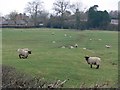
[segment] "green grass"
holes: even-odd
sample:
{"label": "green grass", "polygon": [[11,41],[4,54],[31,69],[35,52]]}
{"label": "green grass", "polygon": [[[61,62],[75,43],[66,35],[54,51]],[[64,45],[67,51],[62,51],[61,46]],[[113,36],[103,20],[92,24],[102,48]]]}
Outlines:
{"label": "green grass", "polygon": [[[3,48],[2,52],[2,56],[3,60],[2,59],[3,64],[8,65],[14,66],[19,71],[21,71],[34,76],[34,75],[38,75],[45,78],[46,80],[51,81],[58,79],[62,80],[69,79],[67,78],[71,79],[65,85],[65,87],[72,87],[70,88],[79,87],[84,82],[86,83],[86,87],[90,87],[90,86],[95,84],[96,83],[101,84],[107,82],[109,83],[109,86],[116,87],[116,86],[118,79],[118,36],[118,32],[110,31],[97,31],[99,30],[93,31],[88,31],[90,30],[82,31],[67,30],[51,29],[42,29],[44,28],[38,29],[14,29],[10,28],[12,29],[3,29],[2,32],[2,48]],[[100,56],[102,60],[101,64],[100,69],[94,69],[96,68],[91,69],[84,59],[85,54],[86,55],[95,56]],[[32,54],[29,56],[27,60],[20,60],[18,57],[17,51],[15,51],[19,48],[23,48],[25,47],[29,48],[32,50]],[[72,49],[64,48],[59,48],[64,45],[66,46],[70,45],[74,45],[76,43],[80,46],[77,48]],[[111,48],[105,48],[105,44],[109,44],[113,47]],[[55,35],[51,35],[52,32],[55,32]],[[89,50],[83,50],[83,48],[87,48]],[[65,32],[67,35],[67,37],[64,37]],[[56,41],[56,43],[52,43],[52,41]],[[117,64],[117,65],[112,65],[112,63],[113,63]],[[103,39],[101,41],[97,40],[99,39]],[[72,36],[71,38],[68,36]],[[91,41],[88,39],[92,39]]]}

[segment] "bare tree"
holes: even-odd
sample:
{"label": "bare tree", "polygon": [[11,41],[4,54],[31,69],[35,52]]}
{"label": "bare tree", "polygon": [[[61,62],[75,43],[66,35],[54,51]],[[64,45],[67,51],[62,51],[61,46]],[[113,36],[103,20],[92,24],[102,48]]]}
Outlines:
{"label": "bare tree", "polygon": [[82,11],[82,3],[80,2],[75,2],[77,3],[72,3],[74,4],[70,5],[70,7],[72,11],[75,15],[75,25],[76,29],[80,29],[80,15]]}
{"label": "bare tree", "polygon": [[10,14],[8,15],[8,19],[12,21],[16,24],[16,16],[19,14],[15,11],[14,11],[10,12]]}
{"label": "bare tree", "polygon": [[38,25],[37,20],[37,15],[41,13],[43,10],[43,4],[42,6],[43,2],[39,0],[35,0],[31,2],[28,2],[28,4],[25,9],[25,11],[29,13],[33,21],[35,26],[37,26]]}
{"label": "bare tree", "polygon": [[61,28],[63,28],[64,20],[64,14],[67,10],[68,8],[69,10],[69,4],[70,6],[69,1],[61,0],[57,0],[53,3],[54,7],[55,8],[53,8],[58,16],[59,15],[60,15],[61,21]]}
{"label": "bare tree", "polygon": [[76,2],[70,5],[70,9],[71,9],[73,13],[76,13],[76,10],[82,11],[82,2],[78,1],[80,2]]}
{"label": "bare tree", "polygon": [[48,12],[44,10],[45,11],[43,11],[40,13],[38,13],[37,20],[37,21],[39,24],[40,25],[45,26],[47,23],[48,18],[49,20],[49,13]]}

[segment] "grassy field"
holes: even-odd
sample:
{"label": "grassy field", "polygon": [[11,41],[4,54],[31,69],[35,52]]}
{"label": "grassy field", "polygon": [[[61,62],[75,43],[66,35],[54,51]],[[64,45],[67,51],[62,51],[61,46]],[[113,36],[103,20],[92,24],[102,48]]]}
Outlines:
{"label": "grassy field", "polygon": [[[51,29],[21,29],[14,29],[10,28],[12,29],[2,29],[2,49],[3,47],[2,56],[2,63],[6,65],[9,65],[15,67],[19,71],[24,72],[31,75],[38,75],[45,78],[46,80],[51,81],[58,79],[62,80],[69,79],[69,80],[65,85],[65,87],[69,87],[73,88],[78,87],[83,83],[85,83],[86,87],[90,87],[93,85],[98,84],[102,84],[107,82],[111,87],[116,87],[116,86],[118,79],[118,33],[113,31],[97,31],[99,30],[93,31],[88,30],[82,31],[67,30]],[[102,60],[101,64],[100,69],[95,69],[95,67],[91,69],[84,59],[85,54],[86,55],[93,56],[99,56]],[[23,48],[25,47],[29,48],[32,50],[32,54],[27,58],[29,59],[23,60],[18,58],[18,54],[16,50],[19,48]],[[66,48],[60,48],[64,45],[65,46],[73,45],[76,43],[80,46],[77,48],[69,49],[68,47]],[[111,48],[105,48],[106,43],[112,46]],[[53,31],[56,35],[51,35],[52,33]],[[65,38],[64,34],[68,34]],[[57,43],[52,43],[52,41],[54,41]],[[88,48],[86,50],[82,49],[84,48]],[[97,40],[100,39],[102,40]]]}

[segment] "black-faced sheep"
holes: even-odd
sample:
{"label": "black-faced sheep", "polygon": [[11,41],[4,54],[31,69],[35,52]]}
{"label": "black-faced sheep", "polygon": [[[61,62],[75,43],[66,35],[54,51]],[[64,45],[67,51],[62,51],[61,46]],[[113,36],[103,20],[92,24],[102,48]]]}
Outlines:
{"label": "black-faced sheep", "polygon": [[78,44],[73,45],[77,48],[78,46]]}
{"label": "black-faced sheep", "polygon": [[91,69],[92,67],[92,65],[96,65],[97,66],[96,69],[98,69],[100,65],[101,59],[98,57],[93,57],[85,56],[85,61],[86,59],[87,63],[91,65]]}
{"label": "black-faced sheep", "polygon": [[31,50],[30,50],[27,48],[21,48],[23,49],[19,49],[17,50],[19,54],[19,58],[21,59],[22,57],[24,59],[28,57],[29,54],[31,54]]}

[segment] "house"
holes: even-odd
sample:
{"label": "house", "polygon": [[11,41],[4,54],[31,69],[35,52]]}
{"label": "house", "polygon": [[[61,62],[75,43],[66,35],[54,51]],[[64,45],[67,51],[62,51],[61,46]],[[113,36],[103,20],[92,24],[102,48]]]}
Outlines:
{"label": "house", "polygon": [[111,19],[111,20],[110,24],[114,25],[118,25],[118,19]]}
{"label": "house", "polygon": [[23,14],[21,13],[17,15],[16,18],[16,25],[20,25],[18,26],[22,25],[27,26],[29,21],[29,15],[28,17],[25,13]]}
{"label": "house", "polygon": [[4,25],[8,25],[8,22],[4,17],[0,17],[0,27],[2,27]]}
{"label": "house", "polygon": [[10,26],[14,26],[12,27],[17,26],[32,26],[33,24],[30,20],[29,16],[28,16],[25,14],[19,13],[21,14],[17,14],[14,20],[3,18],[5,17],[0,17],[0,26],[3,27],[3,26],[5,27],[8,26],[6,27]]}

